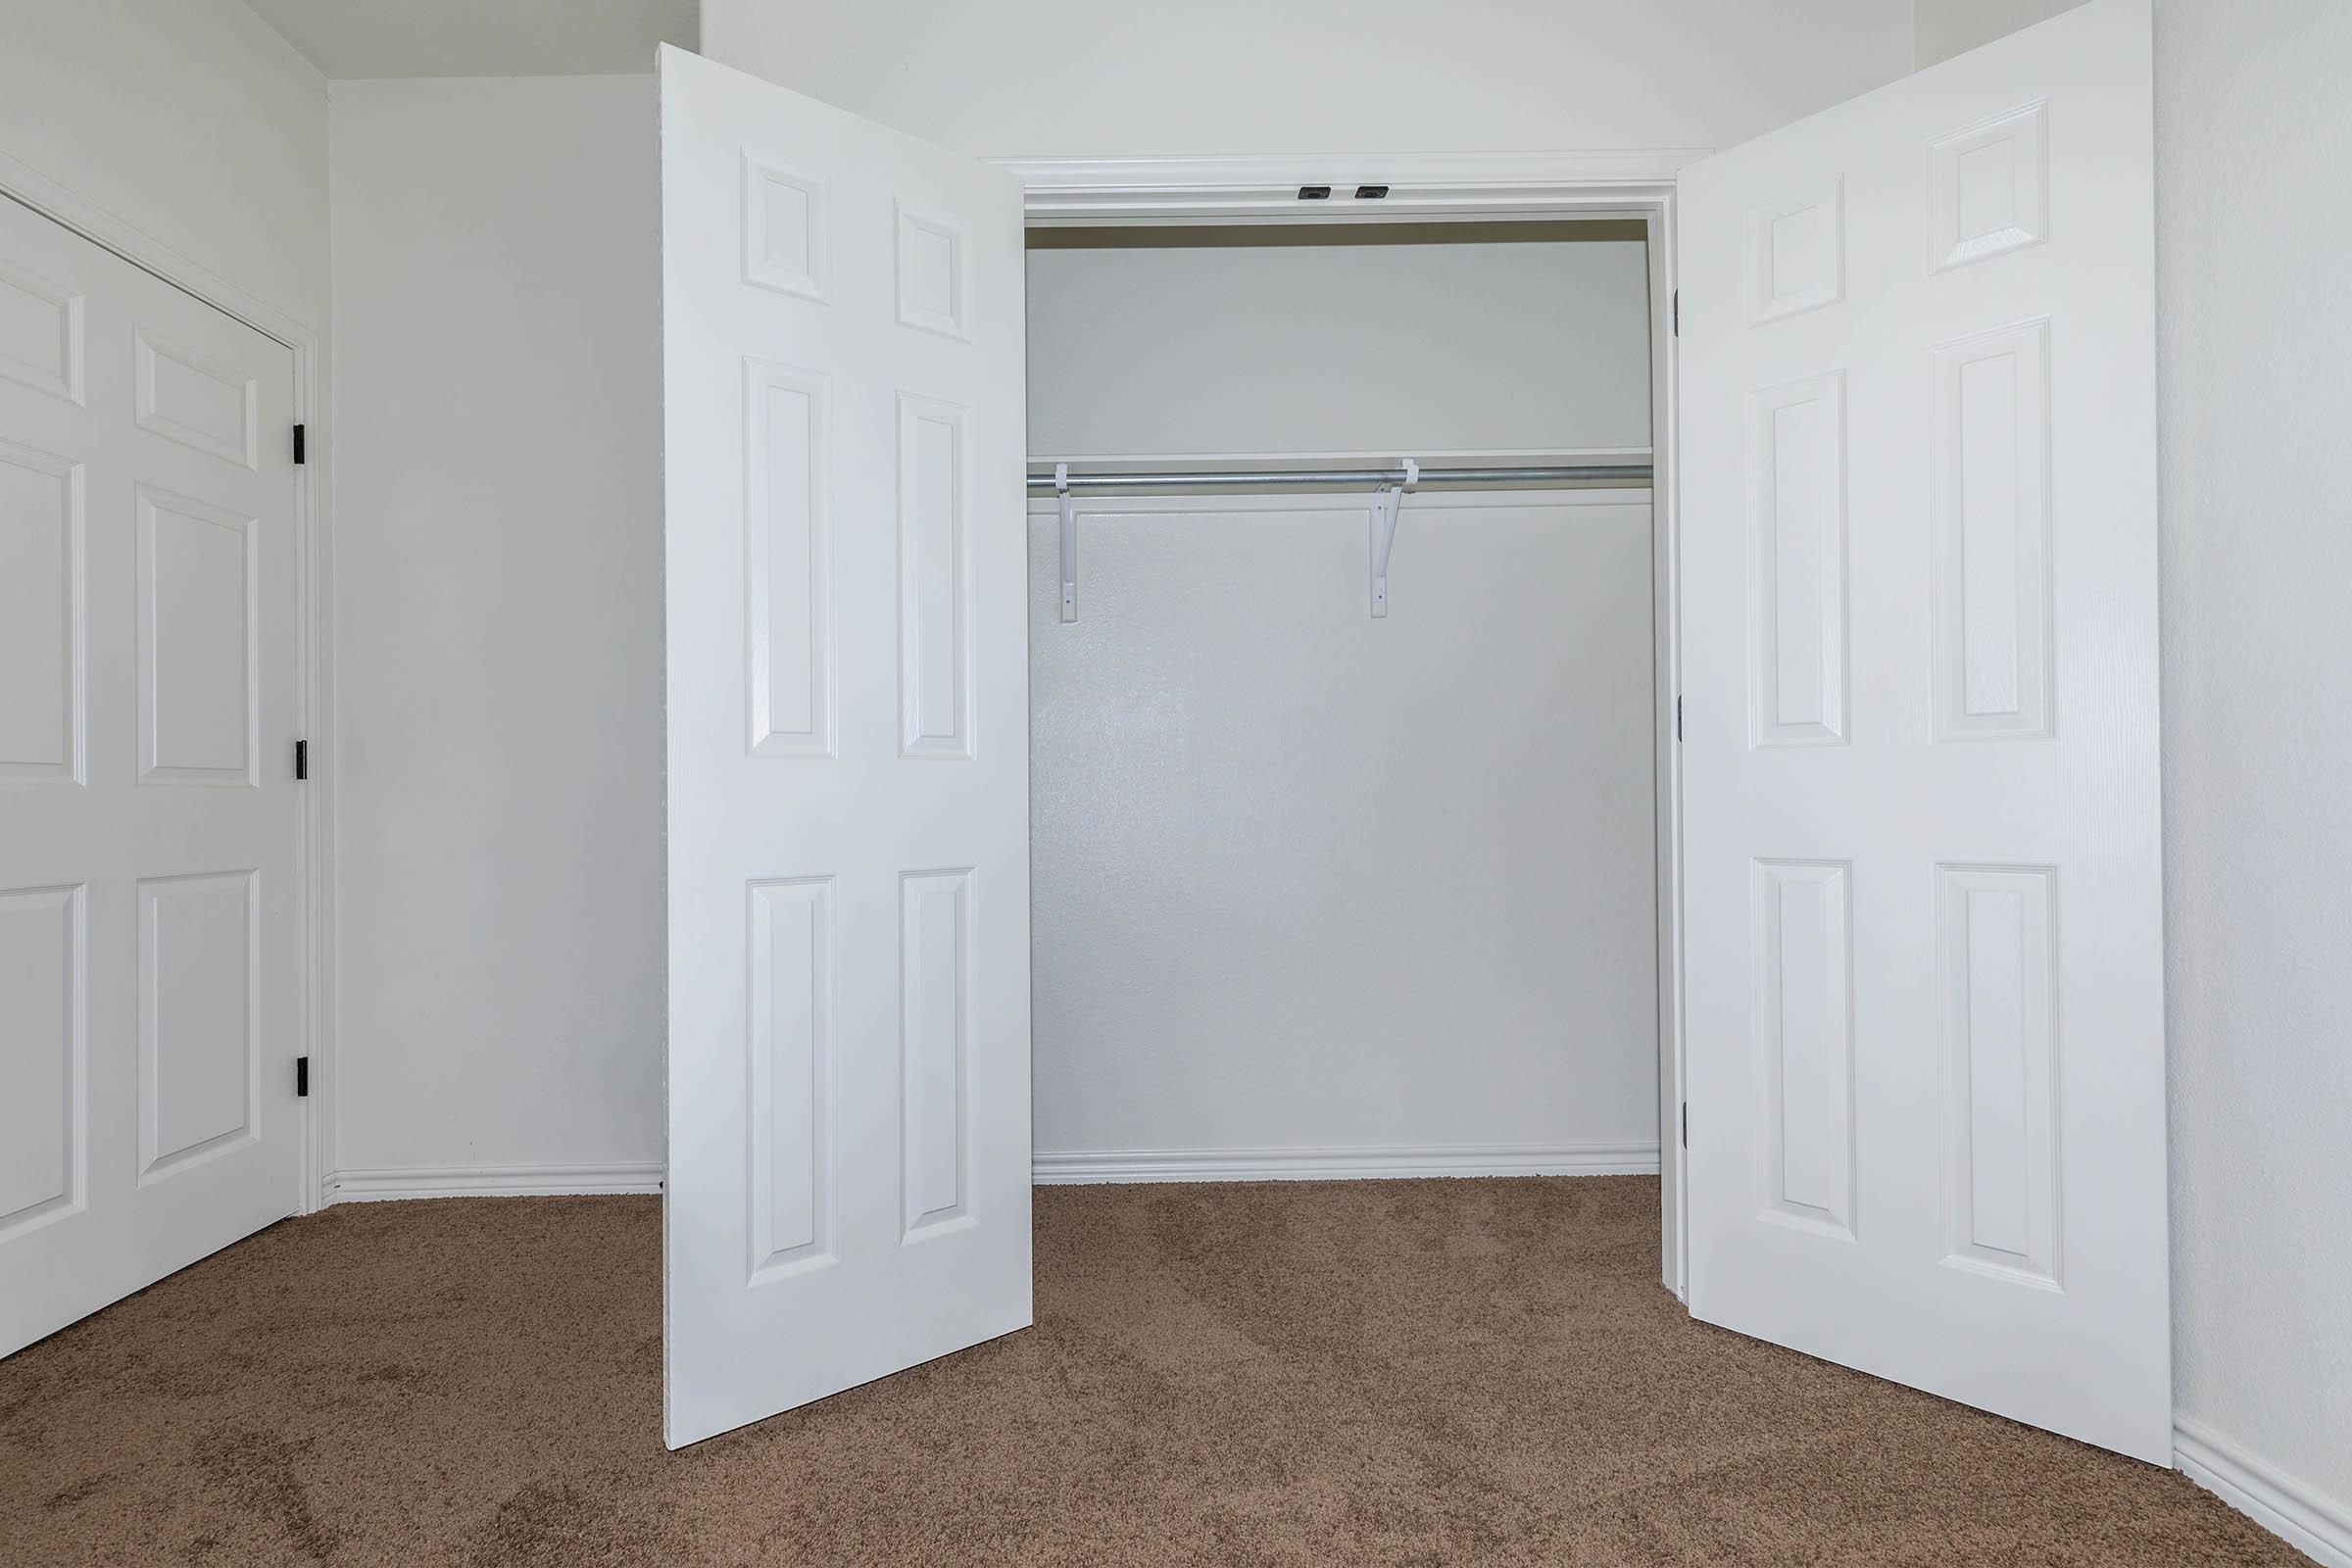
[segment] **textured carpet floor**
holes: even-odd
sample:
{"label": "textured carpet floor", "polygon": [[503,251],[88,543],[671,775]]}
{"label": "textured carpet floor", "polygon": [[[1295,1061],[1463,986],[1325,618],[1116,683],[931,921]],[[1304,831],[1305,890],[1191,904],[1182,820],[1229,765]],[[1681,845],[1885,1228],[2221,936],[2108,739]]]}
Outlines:
{"label": "textured carpet floor", "polygon": [[12,1564],[372,1564],[575,1568],[596,1564],[2287,1564],[2305,1561],[2184,1479],[1690,1322],[1655,1282],[1655,1181],[1606,1178],[1044,1189],[1037,1196],[1037,1328],[672,1455],[659,1444],[659,1213],[652,1199],[501,1200],[347,1205],[280,1225],[0,1364],[0,1560]]}

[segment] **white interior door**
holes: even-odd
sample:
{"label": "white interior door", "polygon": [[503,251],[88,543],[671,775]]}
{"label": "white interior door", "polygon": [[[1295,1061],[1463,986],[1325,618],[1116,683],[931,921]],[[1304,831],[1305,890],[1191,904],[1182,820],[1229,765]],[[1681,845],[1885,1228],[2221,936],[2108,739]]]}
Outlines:
{"label": "white interior door", "polygon": [[0,197],[0,1352],[12,1351],[300,1207],[297,1039],[295,481],[291,456],[292,352],[14,201]]}
{"label": "white interior door", "polygon": [[1027,728],[1021,190],[1013,178],[687,53],[661,53],[667,589],[669,1016],[665,1283],[665,1439],[674,1447],[1027,1325],[1031,1317]]}
{"label": "white interior door", "polygon": [[1690,1306],[1699,1317],[2131,1454],[2170,1462],[2165,1062],[2160,919],[2150,24],[2147,0],[2094,3],[1692,167],[1682,179],[1681,347]]}

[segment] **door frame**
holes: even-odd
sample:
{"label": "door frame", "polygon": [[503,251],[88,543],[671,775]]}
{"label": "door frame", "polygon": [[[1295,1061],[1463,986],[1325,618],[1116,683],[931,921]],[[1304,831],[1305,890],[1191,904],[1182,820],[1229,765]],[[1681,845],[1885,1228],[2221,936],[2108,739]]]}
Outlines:
{"label": "door frame", "polygon": [[[1676,361],[1674,330],[1676,175],[1713,148],[1673,148],[1615,152],[1352,154],[1196,157],[1004,158],[984,160],[1020,177],[1030,227],[1390,221],[1407,220],[1613,217],[1642,221],[1647,229],[1651,315],[1653,642],[1659,1170],[1661,1183],[1661,1279],[1676,1298],[1686,1299],[1689,1277],[1682,1110],[1685,1077],[1682,990],[1682,789],[1676,717],[1680,689]],[[1345,194],[1360,184],[1383,187],[1384,198],[1358,200]],[[1329,198],[1302,202],[1298,190],[1309,185],[1330,187]]]}
{"label": "door frame", "polygon": [[333,1168],[334,1005],[333,865],[325,849],[332,845],[335,751],[332,745],[330,449],[321,389],[327,385],[328,348],[320,332],[233,284],[5,152],[0,152],[0,198],[15,201],[290,350],[293,359],[293,417],[305,427],[304,462],[295,467],[296,673],[299,733],[310,743],[310,777],[298,796],[296,925],[300,950],[295,966],[300,1054],[311,1057],[313,1090],[296,1120],[301,1142],[297,1214],[315,1212],[326,1203],[325,1179]]}

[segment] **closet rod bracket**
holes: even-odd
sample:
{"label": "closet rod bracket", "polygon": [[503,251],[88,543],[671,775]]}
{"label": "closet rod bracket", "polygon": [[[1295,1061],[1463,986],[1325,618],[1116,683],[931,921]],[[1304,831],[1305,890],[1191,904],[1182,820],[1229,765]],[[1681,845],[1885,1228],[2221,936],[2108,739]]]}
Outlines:
{"label": "closet rod bracket", "polygon": [[1420,470],[1416,460],[1402,459],[1399,482],[1383,485],[1375,491],[1371,515],[1371,548],[1370,613],[1374,618],[1386,617],[1389,569],[1402,494],[1419,481]]}
{"label": "closet rod bracket", "polygon": [[1076,550],[1074,501],[1069,486],[1068,464],[1063,462],[1055,464],[1054,481],[1059,513],[1059,551],[1060,621],[1070,624],[1076,620],[1075,589]]}

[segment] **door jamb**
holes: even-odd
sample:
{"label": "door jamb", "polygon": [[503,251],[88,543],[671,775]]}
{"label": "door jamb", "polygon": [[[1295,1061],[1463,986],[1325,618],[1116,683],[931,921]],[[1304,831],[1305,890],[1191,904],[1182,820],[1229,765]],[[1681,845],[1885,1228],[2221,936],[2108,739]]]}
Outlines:
{"label": "door jamb", "polygon": [[328,384],[328,344],[318,330],[243,290],[5,152],[0,152],[0,197],[15,201],[289,349],[293,358],[293,418],[306,428],[304,462],[295,468],[297,705],[300,735],[310,742],[311,777],[298,795],[296,923],[301,950],[296,966],[301,1040],[296,1053],[311,1057],[313,1092],[297,1117],[301,1138],[298,1213],[311,1213],[325,1205],[325,1175],[332,1170],[333,1098],[336,1090],[334,1009],[333,804],[336,752],[332,743],[330,451],[323,388]]}
{"label": "door jamb", "polygon": [[[1689,1270],[1683,1104],[1682,798],[1676,705],[1680,694],[1676,354],[1674,330],[1676,174],[1710,149],[1660,149],[1595,153],[1441,153],[1214,157],[1010,158],[987,160],[1020,179],[1030,227],[1126,224],[1370,222],[1416,219],[1613,216],[1639,220],[1647,226],[1652,332],[1652,548],[1658,1064],[1662,1278],[1669,1291],[1687,1300]],[[1379,198],[1352,199],[1342,194],[1360,185],[1383,189]],[[1327,199],[1301,200],[1305,186],[1328,187]]]}

